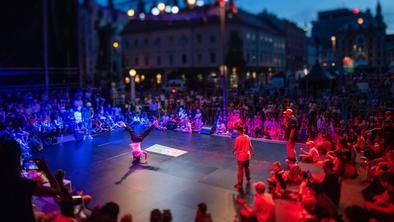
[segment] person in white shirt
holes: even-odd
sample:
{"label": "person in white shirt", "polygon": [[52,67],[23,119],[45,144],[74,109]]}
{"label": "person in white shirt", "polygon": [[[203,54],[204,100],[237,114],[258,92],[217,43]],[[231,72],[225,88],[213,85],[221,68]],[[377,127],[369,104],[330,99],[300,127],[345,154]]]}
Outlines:
{"label": "person in white shirt", "polygon": [[245,171],[247,182],[247,184],[250,184],[251,177],[250,176],[249,162],[251,158],[251,156],[254,157],[254,150],[251,143],[250,138],[246,135],[244,134],[244,130],[242,126],[237,126],[236,130],[239,135],[235,140],[233,153],[235,154],[237,161],[238,164],[237,183],[234,187],[234,188],[239,189],[241,189],[243,184],[243,172]]}

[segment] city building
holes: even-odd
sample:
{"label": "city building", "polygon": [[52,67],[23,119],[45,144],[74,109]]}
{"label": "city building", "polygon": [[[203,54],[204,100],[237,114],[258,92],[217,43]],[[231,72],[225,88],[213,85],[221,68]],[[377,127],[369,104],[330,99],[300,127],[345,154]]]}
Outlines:
{"label": "city building", "polygon": [[274,28],[278,30],[284,34],[286,41],[285,46],[286,60],[285,58],[286,70],[289,71],[294,72],[298,70],[302,70],[304,68],[306,61],[306,52],[307,40],[306,33],[303,29],[299,27],[294,23],[285,19],[280,19],[275,15],[271,14],[266,11],[264,11],[258,15],[269,22],[272,26]]}
{"label": "city building", "polygon": [[223,64],[227,65],[227,71],[230,77],[231,87],[238,87],[238,83],[250,81],[264,83],[273,75],[285,69],[285,46],[286,40],[283,34],[271,26],[268,21],[255,15],[240,9],[234,10],[227,9],[225,14],[220,15],[221,8],[215,4],[201,7],[196,7],[192,9],[183,9],[177,14],[144,15],[144,17],[137,16],[129,22],[122,34],[124,49],[124,73],[127,74],[129,69],[136,69],[139,74],[152,81],[163,78],[164,81],[171,78],[182,78],[194,84],[217,81],[220,74],[219,67]]}
{"label": "city building", "polygon": [[394,69],[394,34],[389,34],[391,35],[386,35],[386,60],[389,65],[390,70],[391,69]]}
{"label": "city building", "polygon": [[387,66],[385,59],[385,45],[386,25],[383,20],[381,4],[378,3],[374,17],[369,9],[362,13],[357,9],[350,10],[346,9],[341,9],[319,12],[317,21],[313,22],[312,37],[317,47],[319,62],[325,67],[331,67],[335,68],[342,67],[344,61],[349,68],[367,71],[383,71]]}
{"label": "city building", "polygon": [[79,13],[80,47],[80,66],[82,82],[83,82],[85,86],[94,85],[100,85],[108,88],[110,82],[120,82],[122,79],[122,52],[121,38],[120,34],[124,27],[128,21],[128,17],[126,13],[115,9],[112,0],[109,0],[107,6],[98,5],[95,0],[84,0],[80,7]]}

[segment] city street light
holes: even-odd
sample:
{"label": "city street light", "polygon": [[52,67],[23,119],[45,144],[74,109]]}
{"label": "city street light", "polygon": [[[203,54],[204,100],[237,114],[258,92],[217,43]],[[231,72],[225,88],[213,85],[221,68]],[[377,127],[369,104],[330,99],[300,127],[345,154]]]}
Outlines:
{"label": "city street light", "polygon": [[137,73],[135,69],[131,69],[129,70],[130,80],[131,80],[130,83],[130,94],[131,102],[134,106],[135,100],[135,77]]}
{"label": "city street light", "polygon": [[222,63],[223,65],[220,66],[220,72],[222,79],[223,97],[222,102],[223,108],[223,119],[226,124],[227,122],[227,84],[227,66],[225,65],[225,59],[224,50],[225,44],[224,46],[225,38],[225,30],[226,14],[226,10],[225,5],[226,7],[226,1],[224,0],[219,0],[219,7],[220,27],[220,42]]}
{"label": "city street light", "polygon": [[133,9],[129,9],[127,12],[127,13],[129,17],[133,17],[135,15],[135,11]]}
{"label": "city street light", "polygon": [[158,10],[163,11],[165,10],[166,5],[165,4],[161,2],[161,4],[160,2],[157,6]]}
{"label": "city street light", "polygon": [[196,0],[186,0],[186,2],[189,7],[189,8],[193,8],[196,4]]}

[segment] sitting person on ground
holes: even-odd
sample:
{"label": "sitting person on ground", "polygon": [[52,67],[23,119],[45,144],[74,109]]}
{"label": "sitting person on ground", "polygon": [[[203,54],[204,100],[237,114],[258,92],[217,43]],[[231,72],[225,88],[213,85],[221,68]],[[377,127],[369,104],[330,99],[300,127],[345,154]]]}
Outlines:
{"label": "sitting person on ground", "polygon": [[341,183],[338,175],[334,169],[334,164],[331,160],[326,160],[323,164],[324,176],[323,180],[320,182],[315,179],[312,176],[309,180],[313,183],[314,183],[320,193],[326,195],[335,206],[338,207],[340,199],[341,187]]}
{"label": "sitting person on ground", "polygon": [[[82,221],[84,222],[116,222],[118,221],[119,209],[119,205],[113,202],[109,202],[104,205],[104,206],[100,207],[98,206],[93,209],[91,215],[87,218]],[[121,218],[120,222],[132,222],[132,218],[131,214],[126,214],[121,217]]]}
{"label": "sitting person on ground", "polygon": [[312,217],[312,215],[316,207],[317,201],[316,203],[315,191],[309,186],[310,184],[309,177],[310,179],[311,175],[309,171],[301,173],[303,180],[300,185],[299,187],[298,194],[298,199],[303,207],[303,211],[300,216],[303,218],[307,218]]}
{"label": "sitting person on ground", "polygon": [[199,203],[197,207],[196,215],[195,218],[195,222],[212,222],[211,214],[207,213],[207,205],[204,203]]}
{"label": "sitting person on ground", "polygon": [[155,209],[151,211],[150,218],[150,222],[162,222],[162,213],[159,209]]}
{"label": "sitting person on ground", "polygon": [[38,170],[44,172],[49,182],[50,187],[43,186],[38,184],[34,181],[20,177],[22,169],[20,160],[21,154],[20,146],[15,140],[6,140],[0,142],[0,178],[7,178],[2,181],[1,197],[5,204],[3,207],[4,212],[18,212],[14,214],[2,214],[2,221],[14,221],[33,222],[35,221],[32,204],[32,196],[57,196],[60,192],[60,187],[55,178],[50,171],[45,161],[41,160],[37,160],[35,161],[38,167]]}
{"label": "sitting person on ground", "polygon": [[384,156],[380,158],[375,159],[371,161],[367,162],[367,178],[369,181],[373,181],[374,177],[380,175],[378,175],[381,170],[385,169],[385,171],[389,171],[394,172],[394,151],[387,151]]}
{"label": "sitting person on ground", "polygon": [[162,222],[171,222],[172,220],[172,214],[170,210],[168,209],[164,209],[162,215]]}
{"label": "sitting person on ground", "polygon": [[346,140],[342,139],[341,139],[337,145],[337,148],[333,155],[326,155],[332,159],[334,163],[335,164],[334,169],[341,178],[346,179],[352,179],[356,177],[358,175],[357,170],[355,163],[355,151],[353,147],[348,144]]}
{"label": "sitting person on ground", "polygon": [[323,152],[324,153],[328,152],[333,150],[334,148],[332,140],[325,129],[322,129],[319,134],[316,141],[315,140],[316,147],[318,150]]}
{"label": "sitting person on ground", "polygon": [[76,205],[81,205],[81,209],[87,205],[92,199],[93,198],[89,195],[84,195],[82,191],[74,192],[73,192],[66,187],[64,183],[65,173],[63,170],[60,169],[56,171],[55,177],[59,184],[61,188],[61,195],[57,198],[61,198],[63,196],[71,195],[72,197],[74,207]]}
{"label": "sitting person on ground", "polygon": [[307,151],[306,151],[302,149],[301,150],[300,158],[302,162],[307,163],[316,163],[319,159],[319,153],[316,147],[314,142],[310,140],[306,144],[309,150]]}
{"label": "sitting person on ground", "polygon": [[284,173],[285,171],[281,168],[281,164],[277,161],[272,164],[273,169],[270,173],[270,177],[267,181],[269,186],[269,192],[275,197],[281,197],[285,191],[286,189],[286,183],[284,179]]}
{"label": "sitting person on ground", "polygon": [[267,222],[271,222],[275,221],[275,204],[273,200],[271,195],[267,193],[265,193],[265,184],[262,182],[256,182],[257,183],[253,184],[254,187],[256,192],[255,194],[255,198],[253,206],[253,208],[250,208],[242,198],[238,197],[237,201],[242,207],[241,211],[240,212],[241,217],[246,218],[248,222],[249,221]]}
{"label": "sitting person on ground", "polygon": [[352,222],[368,222],[370,221],[370,217],[367,211],[361,207],[356,205],[352,205],[354,206],[350,206],[345,209],[345,221]]}
{"label": "sitting person on ground", "polygon": [[289,170],[285,171],[283,175],[284,181],[285,179],[286,184],[292,183],[293,184],[299,184],[303,181],[302,172],[303,172],[299,166],[295,164],[296,165],[292,165]]}
{"label": "sitting person on ground", "polygon": [[384,181],[383,185],[385,189],[385,191],[381,194],[373,197],[373,201],[369,201],[365,202],[365,208],[370,212],[372,219],[373,217],[375,221],[392,221],[394,213],[394,173],[390,173],[386,181]]}

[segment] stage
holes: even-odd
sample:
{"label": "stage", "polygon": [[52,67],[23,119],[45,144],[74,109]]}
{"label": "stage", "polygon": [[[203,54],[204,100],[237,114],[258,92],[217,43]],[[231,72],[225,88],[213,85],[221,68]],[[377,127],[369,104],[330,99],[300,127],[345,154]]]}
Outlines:
{"label": "stage", "polygon": [[[235,197],[239,194],[233,187],[236,182],[236,162],[232,152],[234,139],[223,137],[195,134],[189,134],[173,131],[163,131],[155,130],[142,142],[142,148],[145,149],[154,145],[153,149],[160,153],[149,152],[148,164],[131,166],[131,154],[128,147],[130,140],[129,134],[124,130],[117,130],[113,132],[98,136],[93,139],[78,143],[71,141],[46,148],[43,152],[35,154],[45,158],[53,171],[59,168],[66,170],[66,178],[72,180],[73,189],[82,189],[93,196],[91,207],[97,204],[103,204],[109,201],[116,201],[120,206],[121,214],[129,212],[133,214],[134,221],[149,221],[150,211],[155,208],[171,210],[174,222],[185,222],[194,221],[196,207],[199,202],[206,202],[214,222],[233,221],[236,211]],[[252,141],[256,154],[251,163],[252,182],[266,181],[273,161],[280,160],[283,164],[286,157],[285,144],[256,141]],[[300,206],[295,202],[280,200],[276,200],[277,221],[298,221]],[[313,174],[320,174],[321,170],[317,166],[307,165],[311,169]],[[253,202],[253,187],[247,195],[250,207]]]}

